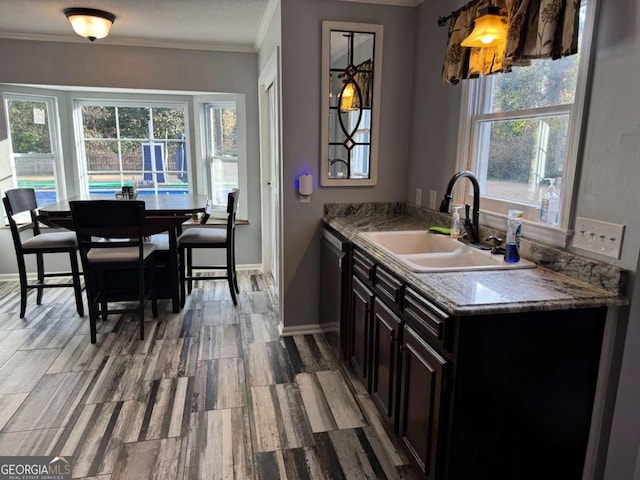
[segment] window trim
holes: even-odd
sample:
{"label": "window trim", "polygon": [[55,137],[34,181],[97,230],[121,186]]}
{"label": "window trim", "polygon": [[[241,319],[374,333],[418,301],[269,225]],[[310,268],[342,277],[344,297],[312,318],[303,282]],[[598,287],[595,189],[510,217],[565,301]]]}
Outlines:
{"label": "window trim", "polygon": [[[598,0],[585,1],[586,9],[574,101],[570,109],[567,144],[567,150],[564,169],[563,189],[564,193],[561,203],[561,223],[556,227],[524,220],[523,237],[566,248],[574,232],[573,228],[575,217],[577,186],[577,176],[580,170],[581,157],[583,153],[588,108],[590,101],[590,88],[593,71],[593,44],[595,40],[596,24],[599,4]],[[486,98],[485,94],[487,77],[483,77],[462,82],[461,103],[459,120],[458,145],[456,160],[456,170],[470,170],[477,173],[477,144],[474,140],[477,136],[476,129],[480,119],[490,117],[494,119],[500,118],[500,113],[482,114],[474,116],[474,112],[484,112]],[[481,224],[501,230],[506,230],[506,215],[482,209],[481,197]],[[456,203],[471,203],[471,193],[467,185],[464,190],[455,193],[454,199]],[[517,116],[526,114],[526,111],[520,111]]]}

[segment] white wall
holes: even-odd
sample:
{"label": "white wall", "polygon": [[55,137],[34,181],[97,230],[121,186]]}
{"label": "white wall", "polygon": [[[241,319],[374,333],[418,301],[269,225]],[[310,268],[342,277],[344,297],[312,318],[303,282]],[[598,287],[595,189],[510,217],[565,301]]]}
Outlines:
{"label": "white wall", "polygon": [[[283,175],[283,197],[284,234],[283,243],[284,267],[284,281],[281,304],[284,309],[284,328],[318,323],[320,292],[319,278],[320,244],[320,225],[324,204],[329,202],[398,201],[405,199],[406,171],[409,136],[414,31],[413,8],[396,7],[329,0],[282,0],[282,41]],[[321,25],[323,20],[347,21],[383,24],[384,29],[378,183],[376,187],[318,187],[320,160]],[[316,185],[310,204],[300,204],[295,189],[296,178],[305,171],[313,174]]]}
{"label": "white wall", "polygon": [[[248,189],[240,194],[249,202],[249,226],[239,226],[237,232],[237,260],[239,264],[261,264],[259,158],[257,87],[257,55],[253,53],[241,53],[115,46],[90,43],[85,44],[7,40],[0,40],[0,83],[13,83],[46,85],[103,87],[202,92],[240,93],[245,94],[247,121]],[[5,166],[9,160],[8,155],[4,106],[0,106],[0,164]],[[65,152],[65,163],[68,167],[67,185],[73,194],[74,170],[75,166],[69,152]],[[13,251],[8,230],[1,230],[0,235],[0,250]],[[15,272],[15,266],[3,264],[0,268],[0,274]],[[196,151],[193,147],[191,154],[195,158]]]}

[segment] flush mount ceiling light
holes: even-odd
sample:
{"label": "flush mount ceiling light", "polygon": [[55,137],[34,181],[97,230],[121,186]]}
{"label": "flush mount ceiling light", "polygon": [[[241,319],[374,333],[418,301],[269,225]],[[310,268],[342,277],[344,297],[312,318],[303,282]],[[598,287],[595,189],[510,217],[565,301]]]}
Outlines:
{"label": "flush mount ceiling light", "polygon": [[114,14],[99,10],[87,8],[68,8],[63,11],[65,15],[72,25],[75,32],[79,35],[93,41],[97,39],[105,38],[108,34],[110,29],[116,18]]}
{"label": "flush mount ceiling light", "polygon": [[478,17],[475,20],[474,30],[461,42],[461,46],[466,47],[479,47],[484,48],[493,47],[506,42],[507,33],[507,20],[505,16],[500,14],[500,8],[493,6],[488,6],[487,8],[480,10]]}

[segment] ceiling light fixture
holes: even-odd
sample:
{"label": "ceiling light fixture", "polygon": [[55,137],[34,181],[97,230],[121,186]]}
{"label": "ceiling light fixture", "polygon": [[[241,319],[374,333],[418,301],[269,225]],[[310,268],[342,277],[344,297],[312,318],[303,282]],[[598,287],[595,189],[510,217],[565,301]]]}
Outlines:
{"label": "ceiling light fixture", "polygon": [[63,11],[65,15],[70,22],[75,32],[79,35],[93,41],[97,39],[105,38],[109,33],[111,26],[115,20],[115,15],[105,11],[87,8],[68,8]]}
{"label": "ceiling light fixture", "polygon": [[500,14],[500,8],[493,6],[489,6],[480,11],[478,16],[475,20],[474,30],[461,42],[461,46],[466,47],[478,47],[485,48],[494,47],[500,44],[505,43],[507,35],[507,21],[506,16]]}

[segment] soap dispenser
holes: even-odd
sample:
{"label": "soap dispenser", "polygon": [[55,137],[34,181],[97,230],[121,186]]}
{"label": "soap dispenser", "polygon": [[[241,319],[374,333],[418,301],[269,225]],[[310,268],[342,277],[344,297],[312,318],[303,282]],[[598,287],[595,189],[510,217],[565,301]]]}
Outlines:
{"label": "soap dispenser", "polygon": [[450,238],[457,239],[460,235],[460,217],[459,210],[463,206],[454,206],[453,211],[450,230]]}

